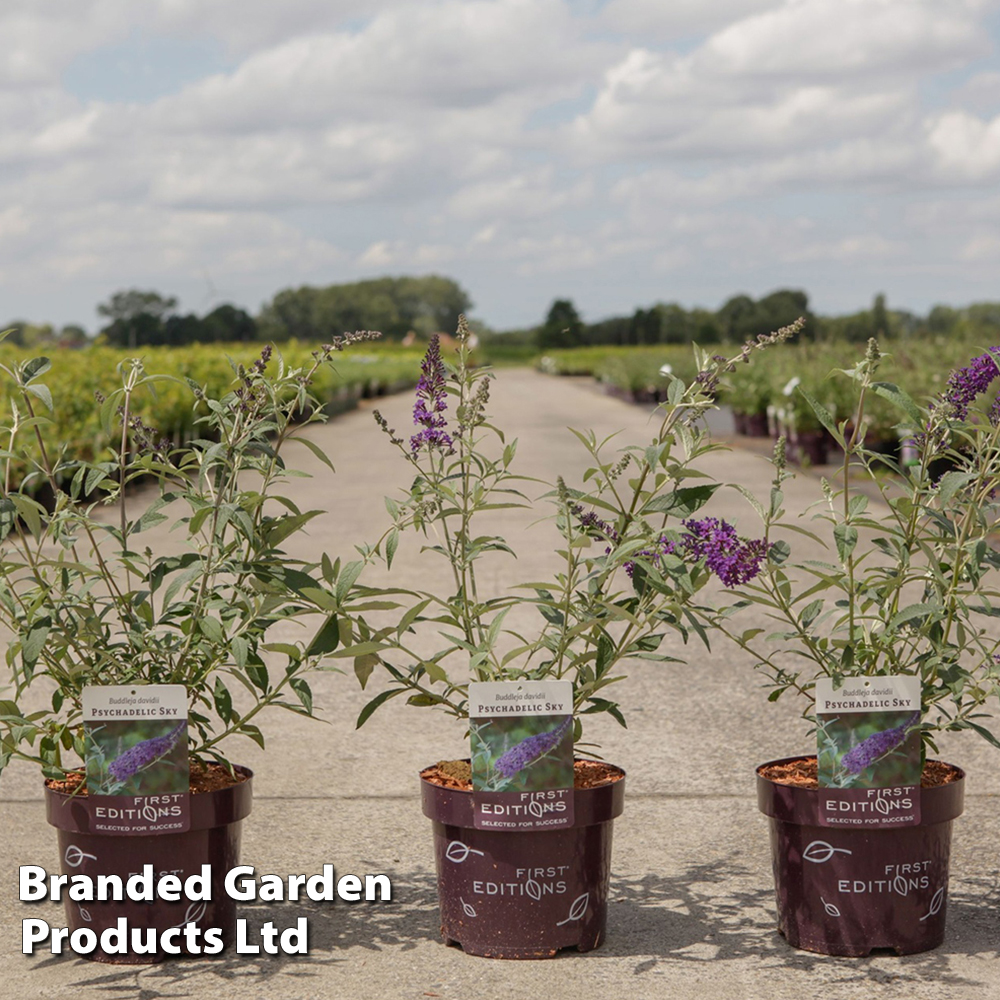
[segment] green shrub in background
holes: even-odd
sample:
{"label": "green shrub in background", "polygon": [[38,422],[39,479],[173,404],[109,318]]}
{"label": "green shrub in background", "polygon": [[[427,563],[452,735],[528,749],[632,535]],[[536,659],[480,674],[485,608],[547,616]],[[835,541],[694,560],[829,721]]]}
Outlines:
{"label": "green shrub in background", "polygon": [[[22,414],[27,420],[37,416],[41,442],[52,457],[61,454],[84,462],[98,460],[111,444],[101,425],[99,408],[94,405],[95,398],[110,398],[120,383],[115,368],[133,353],[142,357],[146,369],[181,381],[162,380],[134,400],[133,413],[159,437],[180,445],[195,436],[197,419],[204,415],[203,404],[193,405],[187,382],[188,378],[216,399],[230,389],[236,377],[234,366],[249,366],[259,353],[260,345],[239,343],[225,345],[190,345],[182,348],[150,347],[135,352],[107,347],[53,351],[45,381],[52,395],[61,400],[57,414],[49,413],[46,399],[37,397],[32,400],[34,414]],[[422,349],[369,343],[355,354],[338,357],[334,366],[325,366],[316,373],[312,393],[327,412],[339,412],[353,407],[359,399],[402,390],[415,384]],[[276,355],[289,367],[308,367],[318,345],[288,341]],[[11,480],[6,490],[22,485],[30,493],[42,488],[42,477],[22,461],[11,464]],[[10,368],[36,352],[5,344],[0,345],[0,363]]]}

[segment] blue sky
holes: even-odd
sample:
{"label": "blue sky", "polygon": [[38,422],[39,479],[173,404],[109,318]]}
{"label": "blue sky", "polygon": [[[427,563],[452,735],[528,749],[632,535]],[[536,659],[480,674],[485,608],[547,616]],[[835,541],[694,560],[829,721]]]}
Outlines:
{"label": "blue sky", "polygon": [[1000,0],[285,0],[280,4],[258,0],[5,0],[0,15],[6,54],[0,69],[0,318],[98,326],[94,307],[118,289],[139,286],[178,296],[184,308],[200,312],[228,300],[255,311],[279,288],[389,274],[441,272],[460,280],[475,302],[474,314],[498,329],[536,323],[555,297],[570,297],[591,320],[665,300],[714,308],[734,293],[760,295],[779,287],[803,287],[820,313],[853,312],[883,291],[890,305],[924,311],[934,304],[1000,299]]}

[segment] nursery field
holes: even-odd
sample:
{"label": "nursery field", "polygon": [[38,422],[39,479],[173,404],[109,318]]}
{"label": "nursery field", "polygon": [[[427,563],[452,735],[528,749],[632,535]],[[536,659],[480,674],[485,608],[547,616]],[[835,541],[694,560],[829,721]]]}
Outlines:
{"label": "nursery field", "polygon": [[[851,367],[864,356],[865,344],[836,342],[788,342],[769,351],[764,359],[752,365],[740,365],[728,378],[719,400],[729,405],[738,417],[757,418],[760,427],[771,409],[772,424],[778,415],[786,425],[800,431],[819,430],[819,425],[796,385],[822,403],[839,421],[850,417],[849,380],[829,376],[834,369]],[[613,392],[638,401],[658,401],[664,398],[668,380],[661,370],[668,364],[673,374],[685,380],[697,373],[693,353],[688,346],[663,345],[656,347],[586,347],[550,351],[537,359],[536,368],[553,375],[591,375]],[[878,373],[881,379],[899,384],[918,401],[934,396],[944,388],[949,370],[964,366],[988,347],[972,336],[936,337],[880,340],[880,348],[886,356]],[[869,435],[876,441],[889,443],[897,441],[898,412],[884,400],[873,398],[866,407],[870,422]],[[712,345],[708,350],[728,357],[739,354],[739,345]]]}
{"label": "nursery field", "polygon": [[[164,377],[135,398],[133,413],[156,432],[156,436],[179,444],[198,434],[198,419],[206,412],[203,404],[196,403],[190,383],[195,383],[212,395],[220,396],[236,384],[238,366],[249,366],[260,353],[262,344],[238,343],[147,348],[132,350],[95,346],[84,350],[54,349],[49,356],[51,367],[41,379],[51,392],[52,411],[43,397],[36,400],[36,415],[45,418],[39,427],[43,442],[53,455],[62,453],[69,459],[94,459],[102,454],[110,444],[96,398],[107,397],[121,384],[115,367],[133,356],[141,359],[147,374]],[[316,375],[311,389],[320,404],[331,414],[354,408],[359,399],[376,397],[412,386],[419,376],[420,350],[375,342],[337,356],[334,368],[324,366]],[[310,367],[318,345],[290,341],[279,346],[270,364],[300,369]],[[0,344],[0,365],[10,369],[40,353]]]}

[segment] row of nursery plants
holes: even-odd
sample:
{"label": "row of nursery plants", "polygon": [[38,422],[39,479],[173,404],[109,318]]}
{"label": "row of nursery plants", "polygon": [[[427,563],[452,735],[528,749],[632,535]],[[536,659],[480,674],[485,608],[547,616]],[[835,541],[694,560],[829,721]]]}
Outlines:
{"label": "row of nursery plants", "polygon": [[[852,342],[805,342],[785,344],[770,352],[765,364],[742,366],[726,376],[718,400],[732,408],[738,432],[757,436],[786,434],[794,440],[820,436],[822,446],[835,444],[805,397],[819,401],[838,420],[851,418],[854,402],[850,386],[844,380],[831,376],[857,348]],[[657,348],[617,347],[589,347],[550,351],[536,360],[536,366],[548,374],[593,376],[613,393],[640,402],[665,400],[670,372],[688,381],[695,373],[689,348],[665,345]],[[880,340],[885,357],[882,366],[885,378],[904,382],[915,400],[928,401],[942,390],[948,371],[982,350],[983,345],[972,334]],[[883,449],[897,449],[908,427],[897,409],[884,399],[869,399],[867,429],[868,443]],[[723,346],[718,351],[733,350]]]}
{"label": "row of nursery plants", "polygon": [[[817,752],[770,762],[757,768],[758,802],[771,822],[779,929],[793,946],[834,954],[861,955],[882,947],[905,953],[933,948],[944,939],[951,823],[962,811],[964,771],[931,758],[940,732],[968,732],[1000,747],[989,725],[1000,695],[998,554],[988,542],[1000,511],[1000,400],[979,420],[970,406],[992,392],[1000,348],[956,369],[927,406],[884,377],[882,350],[873,340],[863,358],[837,361],[855,404],[844,420],[814,398],[811,410],[848,456],[842,482],[824,482],[825,503],[806,523],[784,511],[787,470],[782,440],[775,448],[773,486],[760,497],[734,482],[748,502],[743,530],[712,515],[712,498],[724,485],[707,474],[704,459],[717,449],[703,422],[725,381],[747,365],[766,365],[798,325],[712,356],[696,351],[690,379],[666,372],[666,398],[644,439],[625,443],[575,431],[590,468],[576,481],[553,472],[546,484],[520,476],[516,444],[490,418],[491,372],[470,366],[464,321],[454,357],[445,358],[435,338],[421,362],[411,429],[398,432],[377,412],[376,423],[399,455],[401,488],[386,500],[385,530],[378,538],[345,540],[345,551],[294,559],[286,546],[319,512],[296,507],[285,446],[325,416],[312,389],[341,348],[370,335],[343,338],[298,368],[280,365],[269,347],[243,369],[235,387],[206,398],[198,384],[177,383],[206,405],[205,433],[177,446],[113,452],[93,463],[34,447],[47,416],[10,422],[5,462],[29,462],[57,491],[51,511],[9,484],[0,500],[0,621],[13,636],[6,653],[14,697],[0,702],[0,765],[17,756],[40,765],[67,875],[122,875],[147,862],[158,872],[211,866],[213,891],[204,903],[66,902],[69,925],[96,942],[122,917],[154,933],[234,925],[222,879],[237,860],[238,829],[251,810],[252,774],[231,759],[240,735],[264,746],[269,709],[316,712],[306,671],[346,660],[370,696],[358,726],[392,699],[449,715],[470,740],[469,760],[441,762],[421,772],[422,809],[433,822],[443,936],[474,955],[545,958],[566,947],[591,950],[604,940],[610,885],[611,822],[623,812],[625,773],[614,764],[574,757],[590,715],[605,713],[625,724],[614,689],[638,657],[679,670],[686,643],[729,641],[749,653],[769,699],[798,698],[805,732],[814,734]],[[498,589],[494,561],[513,557],[518,541],[495,534],[495,511],[513,507],[547,520],[552,548],[549,576]],[[885,402],[915,427],[916,463],[877,504],[856,489],[859,475],[885,491],[885,471],[901,473],[897,460],[867,445],[869,404]],[[186,830],[133,829],[125,836],[100,827],[107,801],[142,803],[151,790],[182,796]],[[445,561],[448,582],[441,591],[393,575],[400,537],[427,538],[423,559]],[[126,363],[103,408],[127,428],[136,402],[165,381],[141,365]],[[181,693],[181,718],[149,723],[115,722],[107,706],[153,691]],[[8,371],[18,410],[59,408],[43,362],[29,358]],[[186,554],[144,552],[144,531],[164,520],[190,542]],[[161,494],[133,511],[128,489],[137,476],[157,478]],[[86,480],[119,506],[120,519],[97,518]],[[274,641],[289,621],[309,626],[302,642]],[[153,951],[116,956],[95,945],[94,958],[142,962],[157,957]],[[22,707],[41,688],[52,705],[31,711]],[[943,477],[930,472],[941,453],[953,464]]]}
{"label": "row of nursery plants", "polygon": [[[27,398],[17,413],[22,425],[44,412],[34,449],[27,449],[33,462],[40,458],[39,447],[77,459],[92,460],[107,453],[116,430],[117,389],[121,384],[120,366],[132,357],[123,348],[93,347],[83,350],[61,349],[45,360],[44,374],[30,351],[0,343],[0,364],[9,372],[27,363],[36,366]],[[144,348],[140,360],[146,371],[157,373],[158,382],[132,400],[130,436],[133,448],[144,439],[181,445],[203,430],[208,398],[220,398],[226,393],[241,368],[246,369],[259,354],[260,346],[238,343]],[[311,386],[313,402],[331,414],[352,408],[358,401],[411,387],[421,351],[376,343],[353,355],[338,356],[337,361],[318,370]],[[291,369],[307,366],[320,347],[294,341],[283,343],[276,361]],[[8,472],[13,482],[23,482],[28,493],[49,492],[44,476],[26,464],[14,462]],[[202,395],[193,397],[190,385],[198,385]],[[50,408],[51,401],[57,398],[60,406]],[[60,485],[65,470],[56,472]]]}

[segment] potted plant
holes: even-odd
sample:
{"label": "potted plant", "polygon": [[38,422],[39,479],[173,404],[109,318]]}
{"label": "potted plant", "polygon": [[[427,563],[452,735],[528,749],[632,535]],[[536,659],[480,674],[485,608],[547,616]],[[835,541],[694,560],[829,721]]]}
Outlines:
{"label": "potted plant", "polygon": [[[714,623],[752,655],[768,682],[771,702],[791,693],[803,700],[803,716],[818,735],[817,750],[831,754],[839,771],[819,788],[816,755],[802,755],[762,765],[757,771],[760,808],[771,818],[779,929],[793,946],[829,954],[863,955],[878,947],[904,954],[933,948],[943,940],[951,824],[963,809],[963,770],[926,758],[939,732],[972,731],[1000,747],[986,723],[1000,687],[1000,645],[990,621],[998,615],[995,576],[1000,558],[992,543],[998,514],[996,491],[1000,483],[1000,405],[994,402],[988,414],[971,408],[999,374],[996,347],[952,374],[944,392],[923,406],[895,385],[876,378],[882,354],[873,339],[862,362],[840,374],[856,387],[853,419],[838,423],[823,405],[804,392],[801,396],[845,453],[837,484],[822,481],[824,499],[808,530],[782,510],[782,485],[786,478],[782,441],[776,450],[774,484],[768,502],[755,504],[765,526],[770,555],[762,573],[740,590],[740,599],[717,617]],[[862,786],[874,801],[901,789],[878,790],[878,768],[898,760],[910,733],[919,733],[917,771],[922,777],[905,792],[915,815],[897,827],[837,827],[829,823],[830,787]],[[852,745],[833,746],[817,701],[818,684],[836,690],[876,690],[889,677],[913,678],[917,711],[886,724],[873,723]],[[890,402],[911,431],[915,455],[906,465],[866,444],[866,402],[873,397]],[[828,555],[792,561],[785,534],[790,530],[824,542]],[[773,629],[737,627],[733,613],[752,604],[774,623]],[[930,468],[947,456],[952,470],[939,477]],[[863,700],[847,709],[868,709],[875,703]]]}
{"label": "potted plant", "polygon": [[[303,674],[338,643],[328,610],[341,573],[339,561],[304,562],[289,555],[284,546],[320,511],[301,511],[282,489],[294,473],[284,462],[288,446],[298,440],[323,457],[300,430],[324,415],[309,391],[312,378],[345,344],[377,336],[359,332],[318,349],[309,369],[289,369],[268,345],[248,367],[234,363],[235,386],[217,398],[189,379],[188,387],[201,435],[181,447],[163,439],[138,414],[143,398],[165,378],[147,373],[140,359],[120,363],[121,387],[96,403],[111,447],[90,462],[62,453],[47,434],[47,413],[60,405],[43,382],[49,359],[33,358],[2,367],[11,384],[11,412],[4,436],[0,525],[0,622],[12,637],[5,657],[13,678],[13,698],[0,702],[0,767],[16,757],[37,763],[45,779],[47,818],[59,831],[59,852],[66,875],[129,874],[150,863],[156,872],[186,876],[212,865],[211,902],[65,902],[69,926],[101,933],[124,916],[134,928],[215,927],[231,934],[235,908],[221,882],[238,857],[240,824],[251,808],[251,773],[229,762],[229,738],[246,737],[264,747],[261,712],[277,707],[312,716],[312,694]],[[190,807],[189,830],[138,835],[106,832],[113,826],[91,809],[98,797],[138,793],[143,777],[165,766],[190,768],[190,787],[177,794]],[[108,685],[124,686],[135,702],[162,684],[181,694],[180,718],[133,727],[102,743],[111,726],[86,727],[83,706],[89,692],[106,692]],[[164,956],[156,940],[120,955],[94,950],[91,957],[116,962],[148,962]],[[274,627],[292,620],[310,628],[306,642],[272,641]],[[161,522],[173,530],[169,551],[153,552],[146,532]],[[42,505],[33,493],[38,480],[47,484],[52,505]]]}
{"label": "potted plant", "polygon": [[[470,714],[471,684],[571,681],[571,709],[543,729],[465,761],[443,761],[422,771],[422,807],[434,826],[443,937],[473,954],[509,958],[550,957],[563,947],[592,950],[605,936],[612,821],[623,809],[624,771],[596,761],[579,761],[570,771],[574,818],[572,826],[532,831],[476,828],[476,794],[509,790],[513,778],[538,760],[549,759],[571,739],[580,745],[583,717],[606,712],[624,726],[621,711],[606,690],[622,677],[622,661],[631,657],[670,660],[657,650],[668,631],[707,638],[692,601],[714,572],[733,582],[753,574],[764,554],[759,542],[740,540],[729,525],[694,516],[719,487],[696,467],[711,445],[698,419],[712,403],[721,377],[759,348],[791,336],[796,325],[745,347],[732,359],[698,354],[698,373],[688,384],[672,376],[650,442],[623,445],[575,431],[592,464],[581,485],[525,480],[515,472],[516,443],[488,421],[491,372],[470,368],[464,319],[454,364],[445,363],[435,339],[424,358],[414,411],[415,434],[399,437],[379,413],[376,418],[410,471],[411,486],[385,501],[392,521],[377,543],[361,550],[365,562],[391,565],[402,533],[425,535],[427,558],[443,557],[451,584],[444,595],[428,589],[393,590],[357,583],[357,597],[373,601],[377,615],[358,614],[341,629],[352,636],[334,656],[351,657],[362,687],[381,677],[380,689],[359,715],[359,726],[391,698],[404,697],[410,706],[444,711],[478,741],[484,725]],[[552,576],[492,592],[482,583],[491,561],[513,556],[512,543],[489,526],[491,512],[511,506],[536,510],[529,493],[542,494],[549,520],[527,544],[553,546]],[[473,780],[481,764],[489,788]]]}

